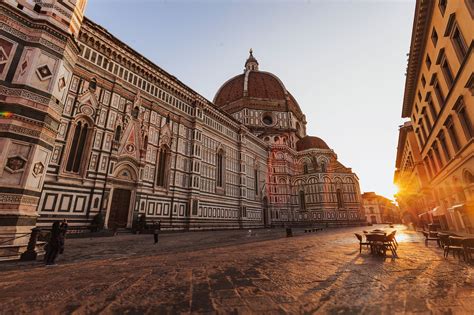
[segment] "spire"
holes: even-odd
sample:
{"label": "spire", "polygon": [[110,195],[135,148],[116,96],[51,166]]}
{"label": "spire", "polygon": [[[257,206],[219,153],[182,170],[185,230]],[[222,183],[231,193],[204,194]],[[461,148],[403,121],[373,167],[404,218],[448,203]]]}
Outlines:
{"label": "spire", "polygon": [[246,59],[245,67],[246,71],[249,70],[258,71],[258,62],[253,55],[253,51],[251,47],[249,51],[249,56],[247,60]]}

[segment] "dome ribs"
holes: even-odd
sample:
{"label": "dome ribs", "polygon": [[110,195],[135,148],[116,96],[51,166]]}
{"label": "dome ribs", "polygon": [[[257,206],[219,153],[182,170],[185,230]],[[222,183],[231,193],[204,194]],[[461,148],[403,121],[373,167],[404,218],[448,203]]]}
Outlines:
{"label": "dome ribs", "polygon": [[330,149],[328,145],[325,142],[325,141],[318,137],[310,136],[305,136],[305,137],[299,140],[296,144],[297,149],[298,151],[302,151],[310,149]]}

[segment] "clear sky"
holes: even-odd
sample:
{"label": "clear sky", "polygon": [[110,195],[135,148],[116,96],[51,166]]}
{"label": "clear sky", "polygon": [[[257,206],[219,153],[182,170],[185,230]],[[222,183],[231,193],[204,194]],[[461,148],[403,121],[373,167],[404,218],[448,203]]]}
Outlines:
{"label": "clear sky", "polygon": [[242,73],[249,49],[252,48],[262,70],[271,72],[278,76],[297,100],[308,120],[307,133],[321,137],[337,154],[340,161],[358,174],[362,191],[372,191],[391,198],[396,191],[393,182],[399,125],[403,123],[401,111],[406,69],[414,11],[415,1],[353,1],[241,0],[237,1],[215,0],[200,1],[120,0],[89,0],[85,15],[104,27],[117,37],[211,101],[220,86],[232,76]]}

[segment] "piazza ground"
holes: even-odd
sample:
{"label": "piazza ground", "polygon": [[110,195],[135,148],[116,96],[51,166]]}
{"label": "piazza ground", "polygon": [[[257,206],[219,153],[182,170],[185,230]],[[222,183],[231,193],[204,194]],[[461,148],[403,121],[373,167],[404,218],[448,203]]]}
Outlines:
{"label": "piazza ground", "polygon": [[244,231],[193,232],[161,235],[159,245],[153,245],[153,235],[121,235],[113,237],[78,239],[67,239],[65,254],[59,258],[57,267],[45,267],[39,263],[0,263],[0,313],[75,313],[79,314],[104,313],[229,313],[358,313],[370,314],[391,313],[468,313],[474,311],[474,268],[453,258],[445,259],[434,243],[426,247],[420,234],[398,226],[399,259],[372,257],[366,250],[360,254],[357,241],[353,233],[362,231],[363,227],[336,229],[307,234],[297,230],[295,237],[286,239],[283,229]]}

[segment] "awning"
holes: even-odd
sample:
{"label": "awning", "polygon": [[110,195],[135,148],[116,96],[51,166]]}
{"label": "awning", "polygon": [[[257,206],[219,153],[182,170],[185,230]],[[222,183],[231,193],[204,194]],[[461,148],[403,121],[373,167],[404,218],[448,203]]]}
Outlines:
{"label": "awning", "polygon": [[464,212],[464,204],[457,204],[459,205],[454,205],[454,206],[448,209],[448,211],[452,212],[456,211],[460,212]]}
{"label": "awning", "polygon": [[446,214],[446,212],[444,208],[444,207],[439,206],[437,207],[436,207],[432,210],[431,211],[432,215],[435,216],[441,216]]}
{"label": "awning", "polygon": [[426,211],[428,212],[424,212],[418,215],[420,217],[425,216],[423,215],[428,215],[430,211]]}

